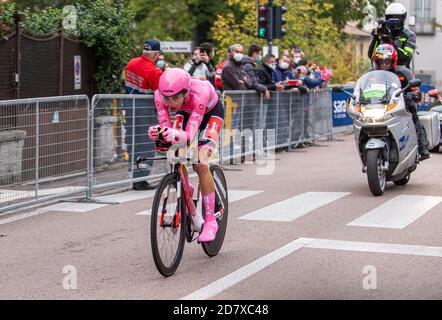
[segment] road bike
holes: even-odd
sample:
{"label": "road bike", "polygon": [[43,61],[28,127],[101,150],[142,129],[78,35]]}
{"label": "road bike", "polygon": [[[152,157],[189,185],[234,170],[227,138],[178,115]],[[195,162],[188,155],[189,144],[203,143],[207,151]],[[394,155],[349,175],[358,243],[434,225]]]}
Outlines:
{"label": "road bike", "polygon": [[[203,205],[201,211],[197,210],[198,203],[201,195],[199,182],[193,196],[187,181],[188,174],[186,165],[177,158],[159,157],[157,158],[137,158],[137,167],[141,163],[151,161],[161,161],[168,160],[169,168],[168,173],[164,176],[156,189],[151,212],[151,248],[156,267],[162,276],[169,277],[175,273],[180,263],[184,249],[185,241],[190,242],[197,240],[202,228],[202,223],[204,216]],[[225,176],[222,169],[218,164],[210,163],[209,168],[215,183],[215,215],[218,226],[218,231],[215,239],[207,243],[201,243],[204,252],[210,257],[217,255],[223,244],[227,227],[228,209],[228,190]],[[192,160],[187,158],[188,163]]]}

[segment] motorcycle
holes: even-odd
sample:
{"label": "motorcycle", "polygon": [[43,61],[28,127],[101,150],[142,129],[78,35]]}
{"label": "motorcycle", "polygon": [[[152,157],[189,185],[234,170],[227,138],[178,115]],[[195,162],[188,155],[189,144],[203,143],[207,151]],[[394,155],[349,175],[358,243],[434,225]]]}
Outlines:
{"label": "motorcycle", "polygon": [[391,72],[377,70],[366,73],[358,80],[353,94],[346,91],[341,87],[335,87],[332,91],[346,93],[351,99],[348,108],[348,114],[353,120],[355,131],[355,140],[362,164],[362,171],[367,174],[369,189],[374,196],[381,196],[385,191],[388,180],[397,185],[406,185],[409,181],[412,172],[416,170],[419,162],[418,143],[416,130],[412,118],[412,114],[406,110],[405,95],[407,90],[420,86],[421,81],[417,79],[411,80],[405,88],[401,88],[401,83],[397,75]]}

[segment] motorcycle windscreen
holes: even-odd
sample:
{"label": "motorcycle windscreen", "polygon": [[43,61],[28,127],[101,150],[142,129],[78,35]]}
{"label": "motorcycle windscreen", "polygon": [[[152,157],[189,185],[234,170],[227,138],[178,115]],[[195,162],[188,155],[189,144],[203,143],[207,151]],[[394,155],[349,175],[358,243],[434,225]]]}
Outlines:
{"label": "motorcycle windscreen", "polygon": [[382,104],[388,104],[390,101],[394,93],[397,89],[401,88],[401,84],[399,79],[396,74],[386,71],[372,71],[363,75],[358,81],[356,85],[355,92],[356,95],[361,104],[368,108],[372,105],[377,107]]}

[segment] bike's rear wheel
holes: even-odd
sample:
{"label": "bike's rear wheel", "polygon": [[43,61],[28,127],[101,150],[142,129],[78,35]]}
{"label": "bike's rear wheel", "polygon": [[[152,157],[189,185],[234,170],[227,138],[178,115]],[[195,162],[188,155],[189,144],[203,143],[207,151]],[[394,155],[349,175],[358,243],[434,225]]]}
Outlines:
{"label": "bike's rear wheel", "polygon": [[227,227],[228,209],[228,190],[226,180],[223,171],[219,165],[210,165],[210,171],[214,179],[215,185],[215,213],[221,212],[221,208],[223,213],[217,216],[218,230],[216,237],[212,242],[202,243],[202,247],[204,251],[207,255],[211,257],[217,255],[221,248],[224,241],[225,236]]}
{"label": "bike's rear wheel", "polygon": [[151,242],[152,252],[155,264],[158,270],[163,276],[168,277],[174,274],[180,263],[183,254],[185,241],[185,210],[183,211],[183,202],[178,199],[177,187],[178,179],[177,174],[173,173],[165,176],[157,187],[154,198],[151,214]]}

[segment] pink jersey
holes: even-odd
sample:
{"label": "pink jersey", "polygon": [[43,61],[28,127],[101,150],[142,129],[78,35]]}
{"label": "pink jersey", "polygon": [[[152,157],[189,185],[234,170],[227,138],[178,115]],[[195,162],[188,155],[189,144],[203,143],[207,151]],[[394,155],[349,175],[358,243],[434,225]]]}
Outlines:
{"label": "pink jersey", "polygon": [[[185,129],[188,141],[192,141],[197,133],[200,126],[203,120],[204,115],[212,110],[217,105],[219,98],[212,84],[208,81],[196,79],[191,80],[190,92],[188,97],[185,101],[180,111],[190,114],[190,116]],[[170,118],[169,109],[165,104],[159,91],[157,90],[154,95],[156,108],[158,116],[158,120],[161,128],[167,127],[172,129],[172,124]]]}

